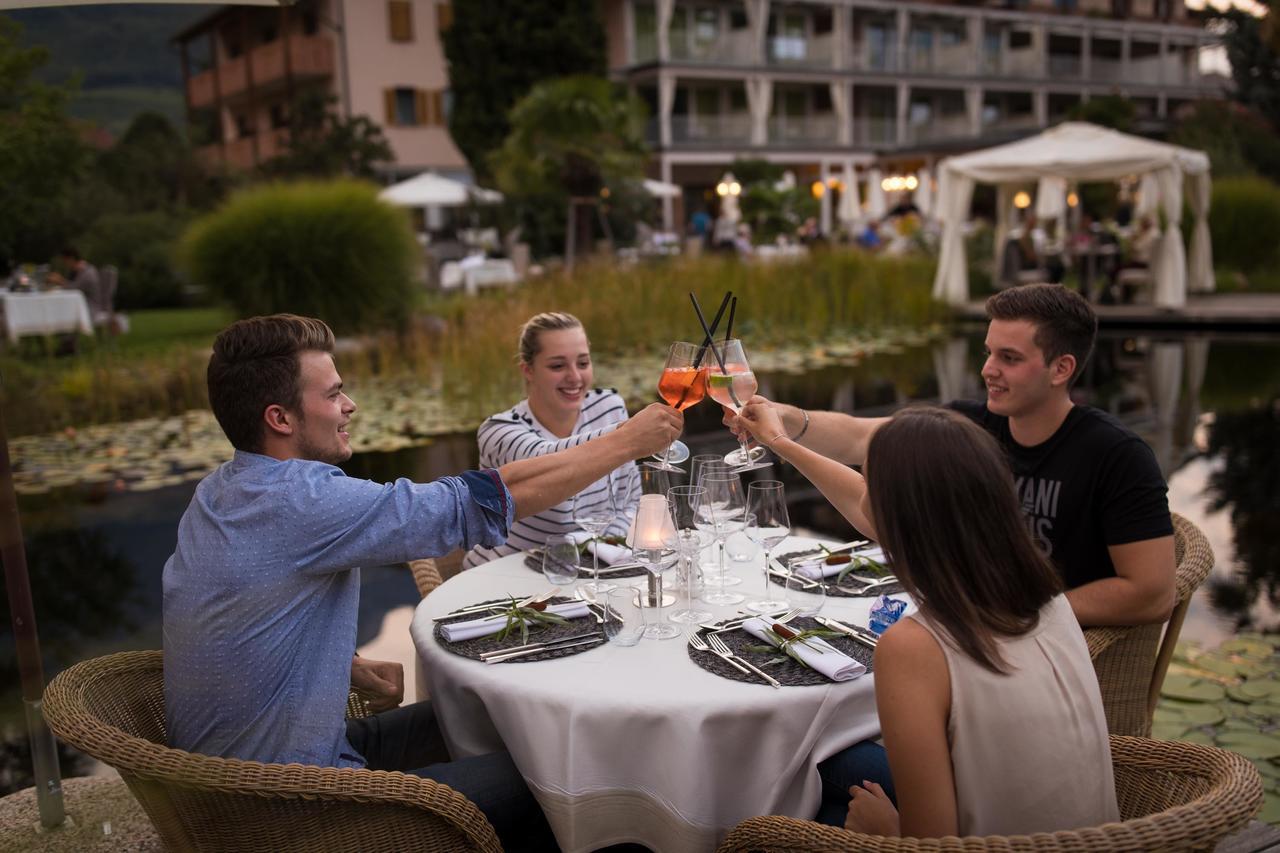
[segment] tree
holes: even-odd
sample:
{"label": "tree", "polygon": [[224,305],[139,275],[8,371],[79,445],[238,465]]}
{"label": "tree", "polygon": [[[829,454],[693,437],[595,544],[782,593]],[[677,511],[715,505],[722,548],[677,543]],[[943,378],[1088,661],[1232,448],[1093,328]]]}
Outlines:
{"label": "tree", "polygon": [[542,80],[580,74],[604,75],[606,38],[594,0],[473,0],[452,4],[453,22],[443,35],[453,101],[449,122],[450,133],[480,179],[490,179],[490,154],[500,146],[510,131],[508,114],[515,104]]}
{"label": "tree", "polygon": [[1088,122],[1123,132],[1130,132],[1137,114],[1133,102],[1115,94],[1091,98],[1072,107],[1068,114],[1071,120]]}
{"label": "tree", "polygon": [[48,52],[43,47],[19,48],[20,27],[11,21],[0,16],[0,271],[18,260],[44,260],[50,258],[66,238],[75,213],[70,202],[70,191],[88,162],[87,149],[65,112],[73,88],[41,84],[34,78],[37,71],[47,62]]}
{"label": "tree", "polygon": [[1280,60],[1274,48],[1264,39],[1262,25],[1255,16],[1232,8],[1218,18],[1225,23],[1223,38],[1235,85],[1234,99],[1257,112],[1274,126],[1280,126]]}
{"label": "tree", "polygon": [[364,116],[344,117],[337,111],[337,98],[316,89],[302,94],[294,100],[289,111],[289,137],[285,153],[269,160],[261,167],[264,173],[272,176],[325,178],[346,176],[372,179],[377,175],[377,166],[394,162],[394,154],[379,125]]}
{"label": "tree", "polygon": [[[572,199],[598,199],[604,189],[625,191],[624,185],[641,181],[648,152],[643,140],[644,104],[601,77],[578,76],[540,83],[510,111],[511,132],[502,145],[491,157],[489,164],[503,193],[526,209],[525,225],[534,248],[548,249],[555,245],[554,219],[538,216],[537,211],[562,211],[569,207]],[[573,216],[566,227],[575,229],[577,245],[590,246],[592,227],[589,214]]]}

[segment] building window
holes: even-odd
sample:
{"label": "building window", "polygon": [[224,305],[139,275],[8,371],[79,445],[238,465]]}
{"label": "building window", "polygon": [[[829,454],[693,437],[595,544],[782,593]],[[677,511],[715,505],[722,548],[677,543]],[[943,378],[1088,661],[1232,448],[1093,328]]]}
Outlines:
{"label": "building window", "polygon": [[409,88],[396,88],[395,93],[395,119],[394,123],[398,126],[414,126],[421,123],[417,105],[416,90]]}
{"label": "building window", "polygon": [[279,34],[278,21],[272,20],[262,24],[260,31],[260,44],[266,44],[271,43],[277,39]]}
{"label": "building window", "polygon": [[1054,0],[1054,6],[1056,11],[1060,12],[1069,13],[1077,11],[1078,7],[1078,3],[1077,0]]}
{"label": "building window", "polygon": [[451,28],[453,21],[453,13],[451,3],[436,3],[436,16],[437,32],[442,34]]}
{"label": "building window", "polygon": [[388,0],[389,33],[391,42],[409,42],[413,41],[412,3],[407,0]]}
{"label": "building window", "polygon": [[242,113],[235,116],[235,121],[238,138],[245,138],[252,137],[255,132],[254,124],[250,116]]}
{"label": "building window", "polygon": [[274,129],[280,129],[288,126],[288,112],[285,104],[283,102],[272,104],[269,111],[271,127]]}
{"label": "building window", "polygon": [[446,124],[451,106],[447,90],[425,90],[405,87],[384,90],[385,112],[385,124],[389,126],[407,127],[438,126]]}
{"label": "building window", "polygon": [[309,10],[302,13],[302,32],[306,35],[314,35],[318,32],[319,26],[319,18],[317,13],[313,10]]}
{"label": "building window", "polygon": [[239,28],[233,28],[229,27],[222,30],[222,39],[224,48],[226,55],[229,59],[234,59],[240,57],[243,53],[243,45]]}

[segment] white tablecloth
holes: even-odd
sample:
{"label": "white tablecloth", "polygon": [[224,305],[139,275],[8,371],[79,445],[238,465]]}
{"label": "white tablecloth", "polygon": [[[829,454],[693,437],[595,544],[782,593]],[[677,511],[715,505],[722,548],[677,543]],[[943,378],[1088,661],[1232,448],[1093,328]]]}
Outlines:
{"label": "white tablecloth", "polygon": [[76,289],[42,293],[0,293],[0,302],[6,334],[10,343],[15,345],[21,336],[52,334],[77,331],[83,334],[92,334],[93,328],[87,302],[83,294]]}
{"label": "white tablecloth", "polygon": [[[550,661],[488,665],[446,652],[434,639],[432,617],[475,602],[506,595],[522,596],[547,589],[547,581],[524,566],[521,553],[461,573],[432,592],[417,608],[410,632],[424,662],[430,693],[452,754],[459,758],[507,748],[545,811],[561,847],[570,853],[631,841],[665,853],[713,850],[730,828],[747,817],[769,813],[812,818],[821,797],[816,764],[844,747],[879,734],[871,674],[837,685],[778,688],[729,680],[702,670],[688,658],[684,640],[645,640],[631,649],[605,645],[575,656]],[[872,599],[831,598],[822,613],[866,625]],[[751,565],[732,564],[745,583],[735,588],[754,598],[763,586],[760,556]],[[776,550],[781,553],[808,545],[813,541],[790,539]],[[701,606],[723,617],[739,608]]]}

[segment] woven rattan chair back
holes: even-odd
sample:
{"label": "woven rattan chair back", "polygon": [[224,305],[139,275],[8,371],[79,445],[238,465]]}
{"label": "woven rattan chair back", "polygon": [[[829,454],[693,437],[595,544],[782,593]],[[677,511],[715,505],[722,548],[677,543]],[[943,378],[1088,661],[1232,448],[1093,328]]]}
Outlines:
{"label": "woven rattan chair back", "polygon": [[158,834],[168,849],[187,851],[501,851],[492,827],[475,805],[450,787],[402,773],[296,765],[276,765],[199,755],[165,746],[162,652],[124,652],[83,662],[59,674],[46,689],[42,706],[49,726],[62,741],[116,768],[155,825]]}
{"label": "woven rattan chair back", "polygon": [[1193,594],[1208,575],[1213,565],[1213,553],[1203,533],[1191,522],[1179,515],[1173,514],[1176,561],[1177,603],[1167,624],[1126,627],[1089,628],[1085,634],[1099,681],[1110,734],[1145,736],[1150,734],[1152,718],[1166,672]]}
{"label": "woven rattan chair back", "polygon": [[[970,853],[993,851],[1058,851],[1062,853],[1137,853],[1141,851],[1179,851],[1212,850],[1220,839],[1246,824],[1261,805],[1263,793],[1258,769],[1244,757],[1216,748],[1184,743],[1111,736],[1112,758],[1122,822],[1074,830],[1023,836],[950,837],[939,839],[893,838],[855,833],[792,818],[773,816],[751,818],[735,827],[718,849],[718,853],[746,853],[750,851],[873,851],[877,853],[907,853],[911,851],[964,851]],[[1081,779],[1080,784],[1095,784],[1095,780]]]}
{"label": "woven rattan chair back", "polygon": [[432,591],[443,583],[442,577],[435,560],[430,558],[421,558],[408,563],[421,599],[424,598]]}

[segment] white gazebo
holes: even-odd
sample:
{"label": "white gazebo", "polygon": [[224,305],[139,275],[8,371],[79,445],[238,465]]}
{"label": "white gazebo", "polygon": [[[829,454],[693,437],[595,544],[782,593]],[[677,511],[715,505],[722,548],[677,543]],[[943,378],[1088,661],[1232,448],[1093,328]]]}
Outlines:
{"label": "white gazebo", "polygon": [[[1186,290],[1209,291],[1214,288],[1212,252],[1207,220],[1210,195],[1209,158],[1202,152],[1158,142],[1082,122],[1067,122],[1028,139],[946,159],[939,164],[939,193],[934,213],[943,223],[940,257],[933,290],[934,297],[956,306],[967,301],[969,291],[963,234],[975,182],[995,183],[1005,197],[1012,186],[1053,178],[1068,182],[1103,182],[1135,175],[1152,176],[1146,185],[1158,187],[1159,209],[1166,223],[1153,260],[1155,305],[1175,308],[1185,304]],[[1189,262],[1183,246],[1180,227],[1185,179],[1188,201],[1195,217]],[[1008,204],[999,204],[996,234],[1008,233]]]}
{"label": "white gazebo", "polygon": [[502,202],[503,196],[499,192],[473,186],[430,172],[425,172],[385,188],[379,194],[380,199],[389,203],[406,207],[450,207],[463,206],[471,203],[492,204]]}

